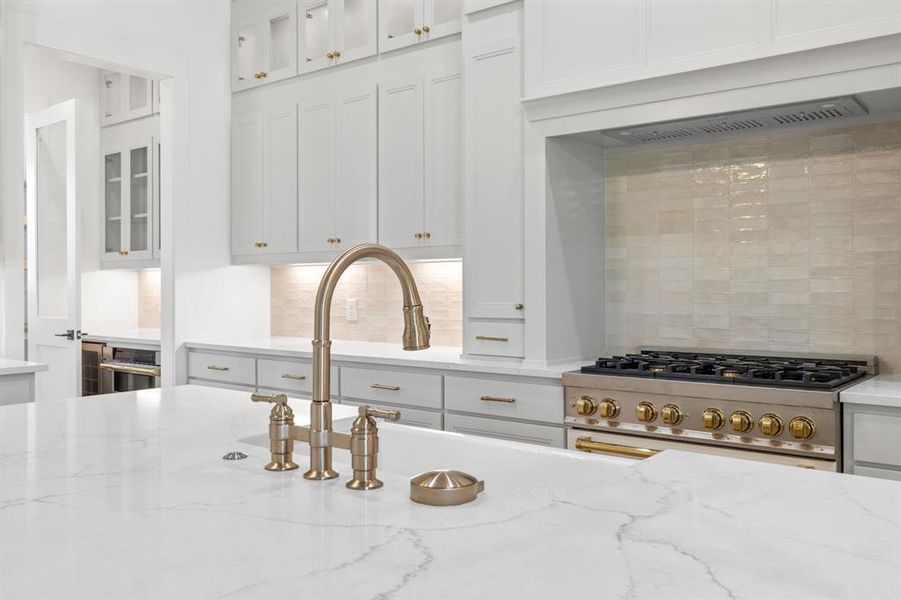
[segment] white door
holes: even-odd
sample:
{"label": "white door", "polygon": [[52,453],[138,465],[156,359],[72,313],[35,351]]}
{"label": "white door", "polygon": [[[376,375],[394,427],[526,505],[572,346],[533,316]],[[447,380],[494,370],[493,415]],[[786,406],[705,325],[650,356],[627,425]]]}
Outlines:
{"label": "white door", "polygon": [[255,255],[261,252],[263,239],[262,222],[263,137],[262,132],[262,116],[259,112],[235,117],[232,124],[231,149],[231,209],[232,225],[231,243],[233,255]]}
{"label": "white door", "polygon": [[337,247],[342,251],[360,243],[376,241],[377,205],[377,91],[374,85],[358,86],[354,89],[341,90],[337,98],[337,133],[336,166],[337,172],[336,189],[336,229]]}
{"label": "white door", "polygon": [[40,401],[78,397],[81,391],[81,373],[79,284],[76,195],[75,99],[64,102],[26,116],[26,157],[28,285],[28,359],[47,364],[50,370],[36,374],[36,400]]}
{"label": "white door", "polygon": [[379,242],[393,248],[417,247],[421,245],[423,230],[423,108],[422,76],[418,74],[408,79],[380,86],[379,110]]}
{"label": "white door", "polygon": [[299,161],[299,248],[301,252],[336,250],[335,215],[335,101],[332,97],[318,101],[302,104],[300,110],[299,134],[300,138]]}
{"label": "white door", "polygon": [[275,109],[267,111],[264,116],[263,131],[263,167],[265,175],[263,179],[263,252],[272,254],[277,253],[293,253],[297,251],[297,210],[298,204],[297,181],[297,110],[295,103],[282,109]]}
{"label": "white door", "polygon": [[435,246],[461,245],[462,232],[462,185],[463,137],[462,104],[463,98],[462,75],[459,71],[454,73],[436,73],[427,75],[425,85],[424,134],[424,244]]}

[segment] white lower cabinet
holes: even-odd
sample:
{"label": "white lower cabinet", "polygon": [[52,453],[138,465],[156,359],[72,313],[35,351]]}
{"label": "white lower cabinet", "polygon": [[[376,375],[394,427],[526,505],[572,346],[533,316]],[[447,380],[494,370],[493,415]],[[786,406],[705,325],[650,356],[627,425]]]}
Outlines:
{"label": "white lower cabinet", "polygon": [[563,404],[564,400],[563,389],[559,386],[506,381],[502,380],[445,376],[445,406],[446,410],[473,413],[510,419],[518,419],[552,423],[563,422],[564,415]]}
{"label": "white lower cabinet", "polygon": [[901,480],[901,408],[860,405],[847,403],[842,405],[843,415],[843,472],[888,479]]}
{"label": "white lower cabinet", "polygon": [[562,426],[548,426],[455,414],[447,413],[445,417],[445,430],[459,433],[497,438],[507,440],[559,448],[564,447],[565,441],[564,430]]}
{"label": "white lower cabinet", "polygon": [[340,373],[342,398],[370,401],[375,403],[384,402],[397,405],[417,406],[438,409],[442,408],[442,379],[440,375],[427,374],[393,370],[382,370],[342,367]]}
{"label": "white lower cabinet", "polygon": [[190,352],[188,360],[188,378],[193,379],[203,379],[222,383],[255,386],[256,381],[255,362],[254,358],[224,354],[200,352]]}
{"label": "white lower cabinet", "polygon": [[23,374],[0,376],[0,406],[34,401],[34,382],[35,376],[32,372],[28,374]]}

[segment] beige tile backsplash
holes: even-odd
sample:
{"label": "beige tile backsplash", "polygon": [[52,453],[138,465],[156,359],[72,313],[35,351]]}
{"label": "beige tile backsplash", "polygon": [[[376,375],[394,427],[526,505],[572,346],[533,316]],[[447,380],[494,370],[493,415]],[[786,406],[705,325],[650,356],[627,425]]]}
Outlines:
{"label": "beige tile backsplash", "polygon": [[138,328],[160,329],[160,322],[161,274],[160,270],[144,270],[138,272]]}
{"label": "beige tile backsplash", "polygon": [[821,132],[613,154],[608,156],[606,192],[607,354],[635,350],[639,345],[657,344],[666,346],[877,354],[884,373],[901,371],[901,121]]}
{"label": "beige tile backsplash", "polygon": [[[399,343],[403,327],[401,291],[395,276],[385,264],[373,262],[353,265],[346,271],[338,285],[333,299],[331,333],[333,339]],[[460,346],[462,342],[462,269],[460,261],[409,263],[422,297],[426,312],[432,323],[432,346]],[[296,266],[275,266],[271,268],[271,336],[312,337],[314,305],[318,285],[325,270],[325,265],[300,265]],[[356,299],[358,306],[357,322],[347,320],[347,299]]]}

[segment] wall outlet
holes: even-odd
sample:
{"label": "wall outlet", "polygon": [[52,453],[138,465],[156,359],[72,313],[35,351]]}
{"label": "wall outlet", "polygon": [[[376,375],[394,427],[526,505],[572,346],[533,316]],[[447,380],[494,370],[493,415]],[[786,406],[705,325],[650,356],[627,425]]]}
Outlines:
{"label": "wall outlet", "polygon": [[352,322],[356,322],[358,319],[358,302],[356,298],[348,298],[346,304],[346,317],[347,321]]}

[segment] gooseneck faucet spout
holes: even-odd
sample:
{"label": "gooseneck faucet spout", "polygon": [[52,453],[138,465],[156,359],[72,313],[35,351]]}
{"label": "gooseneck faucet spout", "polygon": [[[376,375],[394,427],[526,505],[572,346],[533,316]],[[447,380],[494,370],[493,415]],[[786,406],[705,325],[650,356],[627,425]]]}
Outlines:
{"label": "gooseneck faucet spout", "polygon": [[376,244],[361,244],[345,252],[330,265],[324,274],[317,292],[314,319],[313,360],[313,386],[310,431],[310,468],[303,476],[308,479],[330,479],[338,476],[332,468],[332,449],[329,439],[332,429],[332,414],[330,398],[330,325],[331,305],[334,291],[342,275],[350,265],[362,259],[370,258],[379,259],[390,267],[399,280],[403,297],[404,330],[403,335],[403,346],[405,350],[421,350],[429,348],[430,330],[428,320],[424,315],[420,296],[414,279],[408,267],[398,254],[384,246]]}

